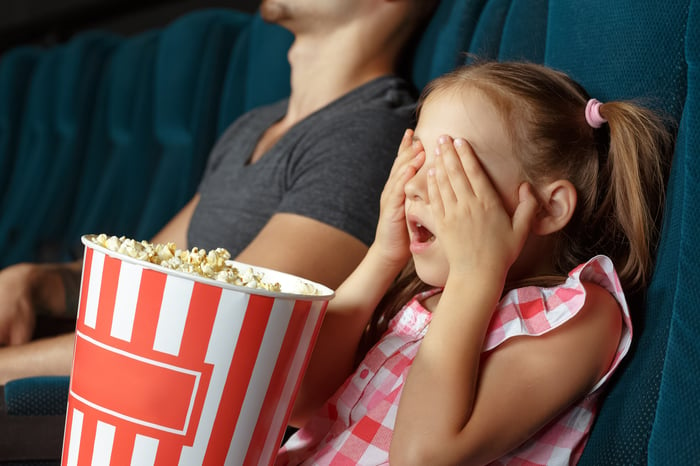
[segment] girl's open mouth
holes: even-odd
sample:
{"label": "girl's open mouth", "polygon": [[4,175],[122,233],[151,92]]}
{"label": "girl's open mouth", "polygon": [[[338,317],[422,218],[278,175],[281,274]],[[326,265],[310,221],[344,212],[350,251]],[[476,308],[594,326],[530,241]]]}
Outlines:
{"label": "girl's open mouth", "polygon": [[413,223],[411,228],[413,240],[419,243],[425,243],[434,242],[435,238],[434,234],[420,223]]}

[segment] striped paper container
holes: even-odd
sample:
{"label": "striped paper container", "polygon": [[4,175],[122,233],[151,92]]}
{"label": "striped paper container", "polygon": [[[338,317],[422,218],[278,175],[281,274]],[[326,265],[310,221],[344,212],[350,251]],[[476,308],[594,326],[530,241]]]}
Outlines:
{"label": "striped paper container", "polygon": [[265,465],[273,462],[282,439],[291,408],[332,291],[315,283],[319,295],[304,295],[285,292],[300,278],[261,268],[266,281],[281,282],[283,293],[236,286],[162,268],[103,248],[84,237],[85,250],[80,301],[63,448],[62,465],[167,465]]}

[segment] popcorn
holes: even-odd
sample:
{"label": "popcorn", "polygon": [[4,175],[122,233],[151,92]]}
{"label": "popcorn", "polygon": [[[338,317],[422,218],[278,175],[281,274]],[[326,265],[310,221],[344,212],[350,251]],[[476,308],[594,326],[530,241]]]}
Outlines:
{"label": "popcorn", "polygon": [[[144,261],[176,271],[199,275],[203,277],[235,285],[272,291],[281,291],[281,285],[277,283],[270,283],[265,281],[262,273],[256,272],[251,268],[241,270],[226,263],[232,258],[229,251],[223,248],[219,248],[208,251],[195,247],[190,250],[177,249],[174,243],[160,244],[155,244],[145,241],[137,241],[123,236],[119,237],[100,234],[89,237],[91,241],[103,247],[138,260]],[[301,282],[298,292],[305,294],[316,294],[316,289],[312,284]]]}

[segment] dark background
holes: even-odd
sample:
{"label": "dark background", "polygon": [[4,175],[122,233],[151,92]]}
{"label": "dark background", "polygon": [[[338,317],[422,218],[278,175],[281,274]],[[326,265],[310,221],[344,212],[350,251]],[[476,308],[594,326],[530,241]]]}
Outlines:
{"label": "dark background", "polygon": [[14,46],[28,43],[48,46],[65,41],[81,30],[96,28],[109,30],[119,34],[130,35],[149,29],[162,27],[188,11],[205,8],[230,8],[253,13],[258,7],[261,0],[0,0],[0,53]]}

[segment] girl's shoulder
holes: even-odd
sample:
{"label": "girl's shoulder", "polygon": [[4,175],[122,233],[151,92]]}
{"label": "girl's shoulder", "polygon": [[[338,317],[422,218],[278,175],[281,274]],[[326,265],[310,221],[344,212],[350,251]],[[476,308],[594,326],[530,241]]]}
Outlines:
{"label": "girl's shoulder", "polygon": [[[505,295],[499,303],[488,330],[484,351],[492,350],[509,339],[518,336],[540,336],[560,327],[574,318],[584,309],[590,306],[602,306],[608,309],[618,310],[622,321],[621,335],[614,366],[626,354],[631,343],[632,327],[628,305],[618,277],[612,262],[607,256],[598,255],[573,269],[562,284],[551,287],[529,286],[512,290]],[[610,300],[609,295],[615,300]]]}

